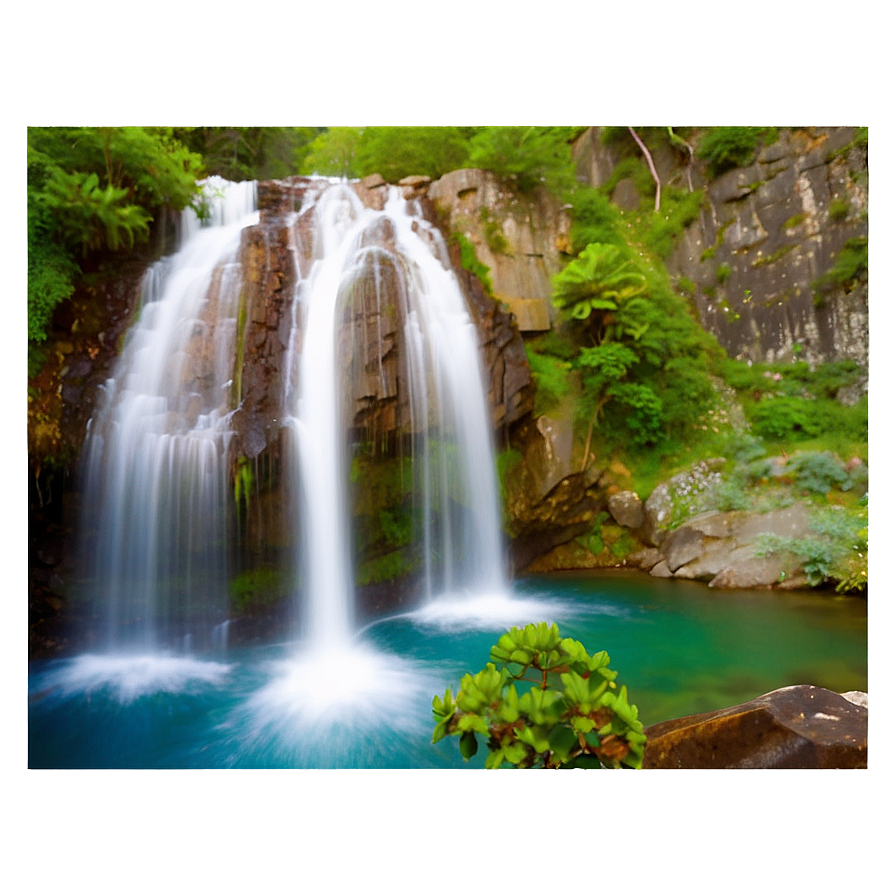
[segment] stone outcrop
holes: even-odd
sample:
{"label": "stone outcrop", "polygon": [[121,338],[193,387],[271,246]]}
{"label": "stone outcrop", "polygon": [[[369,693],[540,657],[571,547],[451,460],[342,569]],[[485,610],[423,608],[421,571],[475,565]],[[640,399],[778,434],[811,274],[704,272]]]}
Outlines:
{"label": "stone outcrop", "polygon": [[742,769],[753,768],[823,769],[867,767],[867,743],[868,715],[866,694],[854,692],[844,695],[809,685],[800,685],[780,689],[734,707],[664,722],[648,727],[643,769],[672,768],[698,769],[717,768]]}
{"label": "stone outcrop", "polygon": [[428,195],[444,218],[447,232],[461,232],[473,245],[479,260],[488,267],[495,297],[512,311],[522,333],[549,330],[552,322],[551,277],[560,270],[563,250],[568,246],[569,217],[567,209],[542,189],[524,197],[504,185],[494,173],[476,169],[462,169],[444,175],[428,187]]}
{"label": "stone outcrop", "polygon": [[[710,179],[700,161],[686,169],[683,157],[667,142],[655,150],[654,159],[662,184],[688,189],[688,177],[695,189],[705,188],[706,201],[698,219],[687,228],[666,263],[672,275],[680,277],[679,287],[691,294],[703,326],[713,334],[732,357],[766,362],[798,358],[812,363],[847,358],[868,366],[868,301],[867,274],[844,286],[817,286],[849,239],[867,239],[868,181],[867,145],[853,145],[855,127],[780,128],[777,142],[760,149],[753,163]],[[578,140],[574,149],[580,178],[597,187],[607,182],[620,158],[616,149],[601,142],[599,128],[590,128]],[[642,198],[619,182],[612,199],[623,208],[637,207]]]}
{"label": "stone outcrop", "polygon": [[581,469],[582,446],[573,437],[572,415],[561,405],[556,414],[526,418],[513,432],[512,445],[519,454],[518,462],[505,475],[505,506],[506,526],[512,537],[511,547],[514,567],[518,570],[526,569],[537,558],[585,533],[590,529],[601,506],[600,471],[594,468]]}

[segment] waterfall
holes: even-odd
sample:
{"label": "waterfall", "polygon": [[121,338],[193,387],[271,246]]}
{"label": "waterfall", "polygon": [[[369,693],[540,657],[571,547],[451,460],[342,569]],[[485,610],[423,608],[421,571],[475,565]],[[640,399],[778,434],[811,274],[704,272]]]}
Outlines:
{"label": "waterfall", "polygon": [[[349,371],[369,372],[365,389],[382,397],[389,391],[382,357],[396,346],[384,344],[383,321],[389,309],[402,331],[396,337],[404,363],[396,378],[396,406],[407,403],[419,512],[425,600],[434,600],[444,593],[503,593],[506,588],[492,442],[478,334],[451,266],[442,236],[395,187],[381,212],[365,207],[349,184],[326,184],[311,205],[314,239],[310,269],[296,291],[296,329],[290,344],[299,342],[297,387],[287,388],[285,415],[296,436],[294,444],[301,475],[297,478],[305,538],[295,562],[304,590],[307,641],[314,646],[346,645],[354,633],[355,600],[346,493],[349,465],[347,435],[351,428],[351,395],[355,384],[344,379]],[[360,302],[369,300],[368,316],[376,322],[374,357],[367,357],[368,345],[345,336]]]}
{"label": "waterfall", "polygon": [[211,177],[204,185],[208,216],[202,221],[190,210],[183,212],[177,253],[153,266],[144,278],[139,312],[89,426],[84,455],[83,497],[85,545],[82,552],[88,586],[105,623],[103,642],[109,650],[196,647],[220,637],[227,610],[226,553],[226,517],[228,486],[228,416],[231,411],[235,334],[241,277],[237,254],[241,229],[257,220],[254,183],[233,184]]}
{"label": "waterfall", "polygon": [[[381,212],[364,206],[350,183],[309,181],[301,210],[285,215],[297,275],[291,312],[292,329],[283,345],[282,423],[292,474],[278,499],[293,509],[301,536],[293,557],[302,641],[327,654],[350,645],[358,627],[348,487],[357,401],[390,404],[392,430],[412,464],[416,556],[424,604],[446,595],[506,593],[491,433],[478,333],[450,264],[444,240],[416,206],[393,187]],[[220,647],[227,630],[229,509],[231,505],[230,417],[236,409],[238,325],[245,276],[238,254],[241,230],[258,222],[254,184],[230,184],[214,177],[205,185],[209,216],[202,222],[190,211],[182,217],[178,252],[150,268],[144,279],[140,310],[90,425],[84,455],[85,575],[105,624],[104,644],[111,650]]]}

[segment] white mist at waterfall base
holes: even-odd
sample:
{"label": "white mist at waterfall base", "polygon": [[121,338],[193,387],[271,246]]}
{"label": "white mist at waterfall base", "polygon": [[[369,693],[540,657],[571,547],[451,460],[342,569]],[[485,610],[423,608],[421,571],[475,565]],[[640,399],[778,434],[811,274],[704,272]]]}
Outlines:
{"label": "white mist at waterfall base", "polygon": [[387,755],[395,738],[427,739],[431,726],[426,708],[443,683],[432,665],[394,655],[364,644],[322,651],[312,647],[271,663],[267,669],[269,680],[231,713],[222,730],[233,732],[231,747],[235,756],[276,755],[281,764],[341,766],[365,761],[375,766],[378,756]]}
{"label": "white mist at waterfall base", "polygon": [[205,687],[216,687],[222,685],[233,667],[229,664],[162,653],[126,655],[84,654],[65,662],[46,676],[41,685],[43,692],[62,698],[104,694],[123,704],[130,703],[141,698],[158,694],[181,694],[194,692]]}

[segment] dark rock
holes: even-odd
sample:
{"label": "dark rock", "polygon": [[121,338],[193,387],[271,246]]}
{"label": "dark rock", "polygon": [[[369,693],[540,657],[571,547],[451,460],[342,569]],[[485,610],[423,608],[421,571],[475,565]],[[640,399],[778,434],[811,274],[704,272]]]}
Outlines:
{"label": "dark rock", "polygon": [[749,702],[715,712],[705,713],[660,723],[646,728],[647,741],[643,768],[867,768],[867,697],[863,706],[859,695],[847,697],[828,690],[808,685],[799,685],[774,691]]}

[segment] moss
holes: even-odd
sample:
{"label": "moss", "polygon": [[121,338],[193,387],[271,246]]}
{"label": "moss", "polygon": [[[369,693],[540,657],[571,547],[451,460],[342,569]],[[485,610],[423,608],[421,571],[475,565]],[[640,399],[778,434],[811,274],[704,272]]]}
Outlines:
{"label": "moss", "polygon": [[778,249],[766,256],[759,256],[752,264],[752,268],[757,268],[772,264],[784,257],[799,246],[796,244],[789,244],[778,248]]}
{"label": "moss", "polygon": [[359,585],[364,586],[386,582],[390,582],[408,575],[415,571],[417,565],[407,550],[398,550],[363,561],[360,565],[357,574],[357,581]]}
{"label": "moss", "polygon": [[828,214],[830,222],[837,222],[845,220],[848,216],[850,211],[850,206],[848,202],[840,199],[833,199],[828,210]]}
{"label": "moss", "polygon": [[231,579],[229,587],[233,609],[242,613],[269,607],[279,602],[287,596],[289,591],[289,578],[283,570],[270,567],[259,567],[242,573]]}
{"label": "moss", "polygon": [[799,213],[792,216],[785,221],[783,225],[783,230],[790,230],[798,227],[806,220],[806,213]]}
{"label": "moss", "polygon": [[731,274],[731,266],[727,263],[721,263],[716,272],[716,278],[719,284],[724,284]]}
{"label": "moss", "polygon": [[480,211],[480,221],[483,227],[485,239],[489,249],[495,254],[509,254],[509,243],[504,233],[501,223],[494,219],[491,211],[486,207],[482,207]]}
{"label": "moss", "polygon": [[734,224],[736,219],[732,218],[720,225],[717,232],[714,244],[704,250],[700,257],[700,261],[705,261],[714,257],[716,252],[723,244],[727,229]]}

